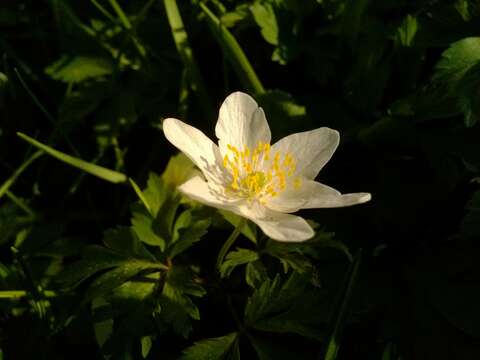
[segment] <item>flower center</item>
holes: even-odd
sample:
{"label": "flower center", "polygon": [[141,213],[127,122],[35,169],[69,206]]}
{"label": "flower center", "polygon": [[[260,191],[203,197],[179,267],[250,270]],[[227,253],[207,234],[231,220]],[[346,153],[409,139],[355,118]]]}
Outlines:
{"label": "flower center", "polygon": [[275,152],[272,158],[270,145],[259,141],[254,149],[246,147],[239,149],[229,144],[227,145],[228,153],[224,155],[223,163],[224,167],[230,172],[232,179],[227,188],[227,191],[250,200],[257,199],[263,204],[267,198],[274,197],[291,185],[296,189],[299,189],[301,185],[301,179],[297,177],[290,179],[294,176],[296,168],[296,161],[292,155],[288,153]]}

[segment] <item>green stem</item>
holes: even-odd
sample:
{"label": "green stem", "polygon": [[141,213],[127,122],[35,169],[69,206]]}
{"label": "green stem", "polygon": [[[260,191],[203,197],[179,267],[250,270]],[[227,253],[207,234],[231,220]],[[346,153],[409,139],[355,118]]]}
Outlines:
{"label": "green stem", "polygon": [[351,298],[354,285],[357,278],[362,256],[362,249],[359,249],[350,267],[342,298],[335,316],[335,323],[325,351],[324,360],[335,360],[340,346],[339,340],[345,324],[349,302]]}
{"label": "green stem", "polygon": [[30,165],[32,163],[40,156],[44,153],[41,151],[37,151],[30,156],[4,183],[0,186],[0,199],[16,181],[17,179]]}
{"label": "green stem", "polygon": [[[28,292],[24,290],[7,290],[5,291],[0,291],[0,299],[19,299],[25,297],[29,295],[29,292]],[[50,290],[43,290],[43,295],[48,298],[55,297],[58,295],[56,291]]]}
{"label": "green stem", "polygon": [[223,260],[226,254],[237,238],[241,232],[242,229],[246,222],[246,220],[242,218],[234,230],[226,241],[221,248],[217,258],[217,262],[216,265],[217,269],[219,269],[223,262]]}
{"label": "green stem", "polygon": [[265,89],[240,45],[232,34],[221,22],[209,8],[202,2],[198,4],[206,16],[207,21],[213,33],[228,59],[232,64],[240,80],[248,91],[257,94],[261,94],[265,93]]}
{"label": "green stem", "polygon": [[11,200],[20,208],[31,217],[34,218],[36,216],[34,211],[21,199],[14,195],[11,191],[7,190],[6,192],[6,196]]}

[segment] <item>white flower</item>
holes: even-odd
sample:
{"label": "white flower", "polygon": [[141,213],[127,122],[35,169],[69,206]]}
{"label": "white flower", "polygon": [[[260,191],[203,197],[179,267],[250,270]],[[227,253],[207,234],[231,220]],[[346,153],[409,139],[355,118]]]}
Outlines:
{"label": "white flower", "polygon": [[178,188],[182,193],[195,200],[213,207],[229,210],[256,223],[270,238],[282,241],[303,241],[313,237],[314,232],[310,225],[301,217],[289,214],[300,209],[344,207],[369,201],[372,196],[368,193],[342,194],[336,190],[313,180],[329,160],[339,144],[339,132],[326,127],[290,135],[270,146],[271,133],[262,108],[258,106],[253,98],[243,92],[235,92],[227,97],[221,106],[215,132],[219,140],[218,146],[199,130],[177,119],[168,118],[163,121],[163,130],[167,139],[190,158],[202,172],[205,178],[198,176],[191,178]]}

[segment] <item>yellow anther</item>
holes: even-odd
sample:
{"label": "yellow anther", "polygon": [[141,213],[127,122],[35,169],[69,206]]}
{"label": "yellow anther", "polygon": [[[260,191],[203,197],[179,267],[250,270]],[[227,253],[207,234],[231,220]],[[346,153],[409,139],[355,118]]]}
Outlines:
{"label": "yellow anther", "polygon": [[293,183],[294,187],[296,190],[300,189],[302,183],[301,178],[297,177],[298,178],[295,178]]}
{"label": "yellow anther", "polygon": [[300,178],[296,178],[293,182],[287,182],[287,178],[294,175],[296,167],[296,162],[293,156],[289,153],[283,154],[277,150],[270,161],[271,151],[271,145],[263,142],[258,142],[252,149],[245,147],[239,149],[228,143],[227,148],[232,154],[223,156],[223,166],[229,171],[232,176],[232,180],[228,190],[233,192],[249,201],[255,200],[264,203],[268,202],[268,199],[276,196],[288,186],[299,188],[301,184]]}

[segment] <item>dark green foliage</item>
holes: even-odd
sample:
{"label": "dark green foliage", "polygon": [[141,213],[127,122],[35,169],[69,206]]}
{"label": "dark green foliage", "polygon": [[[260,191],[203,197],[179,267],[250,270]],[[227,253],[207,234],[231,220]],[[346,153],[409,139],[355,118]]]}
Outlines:
{"label": "dark green foliage", "polygon": [[[163,0],[20,1],[5,0],[0,7],[0,330],[0,359],[182,359],[186,360],[291,359],[403,359],[468,360],[480,358],[479,266],[480,214],[480,13],[478,0],[433,1],[305,0]],[[315,227],[316,237],[305,243],[281,243],[267,238],[255,225],[230,212],[206,207],[180,194],[177,187],[201,171],[167,142],[162,131],[162,119],[174,116],[198,128],[213,139],[218,108],[225,96],[237,89],[249,93],[262,105],[271,128],[273,143],[287,134],[328,126],[341,132],[341,145],[317,179],[344,192],[371,191],[372,202],[351,208],[300,211]],[[235,227],[241,233],[218,268],[214,267],[217,254]]]}

